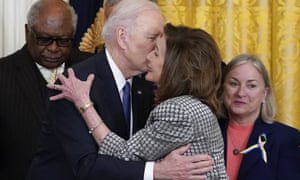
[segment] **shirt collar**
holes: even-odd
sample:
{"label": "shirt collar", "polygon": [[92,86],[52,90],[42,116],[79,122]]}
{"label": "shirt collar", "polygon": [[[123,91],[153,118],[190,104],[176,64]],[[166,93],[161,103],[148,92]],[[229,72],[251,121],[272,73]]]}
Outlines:
{"label": "shirt collar", "polygon": [[41,64],[35,63],[42,75],[47,82],[49,78],[56,68],[56,71],[57,75],[63,73],[65,67],[65,63],[63,63],[58,67],[53,69],[49,69],[45,67],[40,65]]}
{"label": "shirt collar", "polygon": [[106,54],[110,68],[111,68],[113,75],[114,78],[118,88],[119,93],[122,92],[122,88],[123,88],[127,80],[130,84],[132,83],[132,79],[130,79],[126,80],[124,76],[117,65],[116,64],[112,58],[108,50],[106,48],[105,50]]}

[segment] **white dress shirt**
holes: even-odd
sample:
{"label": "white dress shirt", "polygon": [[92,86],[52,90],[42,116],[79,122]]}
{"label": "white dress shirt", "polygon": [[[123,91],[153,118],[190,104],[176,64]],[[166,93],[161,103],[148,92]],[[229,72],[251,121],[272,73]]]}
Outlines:
{"label": "white dress shirt", "polygon": [[58,67],[53,69],[49,69],[37,63],[35,63],[45,80],[49,83],[53,84],[56,80],[59,74],[63,73],[65,65],[65,63],[62,64]]}
{"label": "white dress shirt", "polygon": [[[105,50],[109,65],[112,71],[114,79],[115,79],[118,89],[120,97],[121,101],[122,100],[123,90],[122,90],[127,80],[132,86],[132,79],[130,79],[126,80],[124,76],[116,64],[113,60],[110,54],[106,48]],[[153,174],[154,166],[154,162],[146,162],[146,164],[144,174],[144,180],[152,180],[154,179]],[[132,136],[133,128],[132,109],[131,107],[131,111],[130,130],[130,136]]]}

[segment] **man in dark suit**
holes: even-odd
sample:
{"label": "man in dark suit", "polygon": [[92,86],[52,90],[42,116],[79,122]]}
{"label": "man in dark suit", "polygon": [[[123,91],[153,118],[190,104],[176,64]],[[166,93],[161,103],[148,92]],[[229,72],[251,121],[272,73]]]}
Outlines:
{"label": "man in dark suit", "polygon": [[25,178],[38,143],[41,123],[46,120],[46,111],[48,99],[47,80],[52,69],[57,73],[68,67],[90,56],[90,54],[80,52],[71,48],[73,35],[75,31],[76,23],[75,13],[68,5],[60,1],[53,1],[52,6],[47,6],[47,10],[43,10],[36,7],[31,9],[28,15],[28,23],[25,28],[26,34],[26,43],[22,48],[11,55],[0,59],[0,141],[1,145],[0,152],[0,179],[4,179],[21,180]]}
{"label": "man in dark suit", "polygon": [[[100,53],[73,67],[76,74],[81,80],[85,80],[89,74],[94,73],[95,77],[91,92],[91,99],[95,108],[98,112],[106,121],[107,126],[113,131],[123,138],[128,138],[128,133],[125,123],[125,118],[122,107],[121,96],[122,87],[126,81],[133,81],[132,92],[132,108],[133,122],[132,131],[135,131],[135,122],[141,120],[137,118],[139,111],[150,108],[145,106],[144,100],[144,96],[151,92],[152,87],[144,89],[135,87],[134,83],[137,79],[132,79],[132,77],[143,72],[147,71],[146,55],[155,48],[157,38],[163,34],[164,21],[158,6],[152,2],[145,0],[122,0],[114,9],[106,23],[102,32],[105,43],[105,49]],[[190,179],[195,174],[199,175],[204,171],[196,169],[203,167],[199,161],[199,156],[188,157],[180,155],[187,149],[181,150],[171,153],[162,161],[154,164],[149,162],[142,162],[124,161],[108,156],[98,154],[98,147],[92,136],[89,132],[94,130],[87,128],[78,109],[69,101],[64,100],[54,102],[50,103],[48,116],[50,120],[43,123],[41,143],[32,164],[28,178],[33,180],[50,179],[48,180],[99,179],[112,180],[116,179],[129,180],[139,180],[147,177],[148,172],[155,178],[173,179],[175,178]],[[79,106],[82,106],[81,111],[85,111],[91,104],[90,102],[84,102]],[[211,164],[210,161],[203,161],[207,164]],[[141,107],[138,110],[134,107]],[[96,123],[93,127],[97,127]]]}

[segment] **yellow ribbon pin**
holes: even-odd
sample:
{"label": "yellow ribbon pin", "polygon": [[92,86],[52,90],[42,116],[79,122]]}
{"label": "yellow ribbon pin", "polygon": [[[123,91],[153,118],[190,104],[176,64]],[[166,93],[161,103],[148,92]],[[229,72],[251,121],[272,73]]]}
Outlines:
{"label": "yellow ribbon pin", "polygon": [[251,146],[244,150],[239,153],[244,154],[246,154],[253,150],[257,148],[260,148],[261,152],[262,158],[266,164],[267,162],[267,156],[266,151],[264,147],[264,145],[265,145],[267,141],[266,134],[264,133],[262,134],[258,137],[258,143]]}

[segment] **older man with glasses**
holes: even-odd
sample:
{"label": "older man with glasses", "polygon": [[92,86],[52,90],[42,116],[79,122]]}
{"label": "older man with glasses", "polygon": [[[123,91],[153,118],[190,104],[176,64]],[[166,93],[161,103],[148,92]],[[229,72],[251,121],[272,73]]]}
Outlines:
{"label": "older man with glasses", "polygon": [[44,0],[38,2],[32,6],[28,14],[28,22],[25,26],[26,38],[26,44],[19,50],[11,55],[0,59],[0,136],[0,141],[1,145],[0,152],[0,179],[9,179],[18,180],[25,179],[26,174],[37,146],[40,132],[40,125],[45,121],[46,111],[48,100],[48,92],[46,87],[46,83],[55,81],[57,74],[62,72],[66,68],[90,56],[90,54],[80,52],[72,49],[72,42],[75,31],[77,17],[72,8],[62,0]]}

